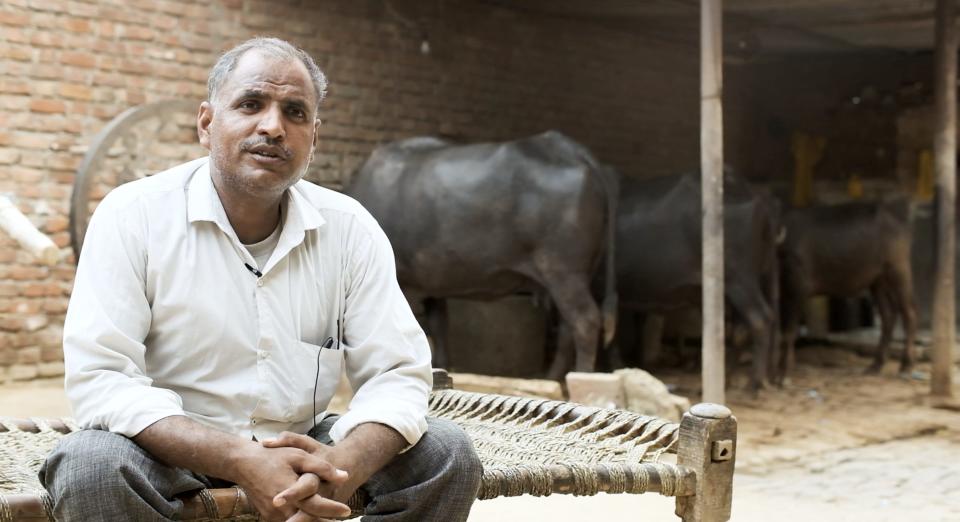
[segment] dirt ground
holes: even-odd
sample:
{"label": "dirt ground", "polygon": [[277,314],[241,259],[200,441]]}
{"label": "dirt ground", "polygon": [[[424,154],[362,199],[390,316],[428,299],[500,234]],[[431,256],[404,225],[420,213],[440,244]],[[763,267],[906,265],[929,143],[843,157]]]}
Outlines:
{"label": "dirt ground", "polygon": [[[925,398],[929,389],[929,366],[922,364],[909,378],[896,375],[896,363],[890,362],[883,376],[865,376],[861,373],[870,360],[836,347],[809,347],[798,351],[799,365],[790,383],[782,389],[768,390],[755,397],[743,390],[742,376],[735,376],[727,401],[740,422],[732,520],[749,522],[770,521],[960,521],[960,413],[926,406]],[[601,495],[589,498],[558,496],[542,499],[523,497],[477,502],[470,518],[470,522],[613,520],[675,521],[672,499],[655,495]],[[59,381],[39,381],[0,387],[0,416],[59,416],[70,415]],[[698,374],[665,371],[657,376],[675,388],[675,392],[696,401]]]}

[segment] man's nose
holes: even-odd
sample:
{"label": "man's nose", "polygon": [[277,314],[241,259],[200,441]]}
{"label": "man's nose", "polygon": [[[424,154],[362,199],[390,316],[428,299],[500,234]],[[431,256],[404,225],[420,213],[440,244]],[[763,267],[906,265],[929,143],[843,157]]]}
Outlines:
{"label": "man's nose", "polygon": [[277,106],[269,106],[262,114],[257,130],[258,134],[264,135],[272,139],[281,139],[285,136],[285,132],[282,115],[282,110]]}

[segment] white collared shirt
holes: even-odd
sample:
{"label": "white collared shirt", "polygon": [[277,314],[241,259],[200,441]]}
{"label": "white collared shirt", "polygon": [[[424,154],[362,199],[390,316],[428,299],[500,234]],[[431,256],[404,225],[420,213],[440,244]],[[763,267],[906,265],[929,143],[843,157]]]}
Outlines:
{"label": "white collared shirt", "polygon": [[[313,425],[314,399],[319,419],[336,389],[343,368],[355,393],[348,410],[330,431],[336,443],[358,424],[375,421],[396,429],[412,446],[426,430],[427,397],[432,383],[429,345],[397,283],[392,248],[376,221],[355,200],[302,180],[285,193],[285,215],[278,244],[258,277],[244,265],[256,263],[232,229],[210,177],[207,157],[114,189],[99,205],[88,227],[64,327],[65,385],[76,418],[83,427],[100,427],[132,437],[161,418],[181,414],[221,431],[262,440],[286,430],[305,434]],[[337,319],[343,314],[343,346],[320,347],[328,337],[337,338]]]}

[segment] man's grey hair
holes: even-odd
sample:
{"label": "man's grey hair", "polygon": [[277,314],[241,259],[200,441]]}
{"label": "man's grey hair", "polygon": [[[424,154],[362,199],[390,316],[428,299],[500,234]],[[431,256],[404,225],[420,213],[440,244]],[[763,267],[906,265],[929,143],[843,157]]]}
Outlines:
{"label": "man's grey hair", "polygon": [[249,51],[258,51],[279,58],[298,60],[305,66],[311,78],[317,97],[317,107],[325,96],[327,87],[327,78],[308,53],[284,40],[270,37],[255,37],[244,42],[225,52],[218,60],[209,73],[207,84],[208,94],[208,101],[213,102],[226,79],[235,68],[240,58]]}

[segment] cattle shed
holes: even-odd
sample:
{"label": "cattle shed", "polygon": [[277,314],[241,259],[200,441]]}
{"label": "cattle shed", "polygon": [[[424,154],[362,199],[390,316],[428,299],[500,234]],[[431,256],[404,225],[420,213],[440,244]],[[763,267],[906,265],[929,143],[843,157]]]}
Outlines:
{"label": "cattle shed", "polygon": [[[555,128],[589,147],[596,156],[629,177],[647,177],[695,171],[699,168],[700,2],[689,0],[620,1],[534,0],[321,1],[267,0],[157,1],[5,0],[0,6],[0,190],[63,249],[62,260],[52,268],[39,266],[8,237],[0,238],[0,382],[62,375],[61,329],[74,274],[67,219],[74,176],[95,136],[113,117],[133,106],[173,99],[203,100],[207,71],[220,52],[253,35],[273,35],[290,40],[314,55],[331,80],[323,112],[322,139],[308,178],[339,188],[379,143],[428,133],[463,142],[507,140]],[[771,186],[787,200],[830,202],[903,190],[926,202],[932,192],[934,0],[728,0],[723,2],[724,162],[752,181]],[[543,312],[521,296],[503,304],[455,302],[452,333],[463,346],[457,369],[509,375],[534,375],[542,362]],[[143,163],[159,170],[182,154],[181,149],[154,147]],[[164,132],[170,140],[188,143],[195,138],[188,118]],[[502,357],[491,357],[480,347],[499,346]],[[932,250],[919,252],[921,262],[932,262]]]}

